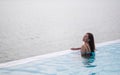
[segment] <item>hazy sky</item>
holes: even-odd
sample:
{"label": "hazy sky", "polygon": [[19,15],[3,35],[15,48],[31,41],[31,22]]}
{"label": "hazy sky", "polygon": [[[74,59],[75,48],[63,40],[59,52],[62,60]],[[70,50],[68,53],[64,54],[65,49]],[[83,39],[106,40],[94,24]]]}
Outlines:
{"label": "hazy sky", "polygon": [[28,57],[34,55],[38,55],[55,51],[59,51],[68,49],[72,47],[78,47],[82,43],[82,39],[83,35],[87,32],[91,32],[94,34],[96,43],[97,42],[101,42],[118,39],[120,38],[120,0],[0,0],[0,62],[1,62],[23,58]]}
{"label": "hazy sky", "polygon": [[119,32],[119,27],[120,21],[119,23],[120,15],[120,1],[118,0],[0,0],[0,36],[3,37],[11,37],[16,36],[17,38],[24,37],[32,36],[36,34],[41,35],[43,36],[43,40],[45,37],[52,36],[48,38],[54,39],[58,39],[58,37],[65,38],[61,36],[68,36],[72,34],[83,33],[89,31],[96,33],[96,29],[97,30],[101,27],[102,27],[101,30],[98,31],[98,33],[104,31],[109,32],[111,28],[114,32]]}

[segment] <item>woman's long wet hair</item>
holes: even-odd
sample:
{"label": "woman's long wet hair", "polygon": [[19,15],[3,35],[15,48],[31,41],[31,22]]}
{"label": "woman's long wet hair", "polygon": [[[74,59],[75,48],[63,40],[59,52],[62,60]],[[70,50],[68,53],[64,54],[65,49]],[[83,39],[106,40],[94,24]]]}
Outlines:
{"label": "woman's long wet hair", "polygon": [[88,35],[89,40],[88,43],[90,47],[92,53],[93,52],[95,51],[95,48],[94,37],[92,33],[87,33]]}

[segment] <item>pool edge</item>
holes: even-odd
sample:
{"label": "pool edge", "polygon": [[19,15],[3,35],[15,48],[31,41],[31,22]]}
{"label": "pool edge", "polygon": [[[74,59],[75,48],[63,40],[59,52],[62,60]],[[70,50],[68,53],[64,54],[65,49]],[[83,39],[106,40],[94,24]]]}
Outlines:
{"label": "pool edge", "polygon": [[[22,64],[30,62],[37,60],[42,60],[43,59],[50,58],[62,55],[72,52],[74,51],[68,50],[63,50],[65,51],[60,51],[46,54],[42,55],[35,56],[27,58],[17,60],[4,63],[0,63],[0,68],[10,67],[13,66]],[[96,47],[100,47],[106,45],[108,45],[114,43],[120,42],[120,39],[116,40],[114,40],[101,43],[97,43],[96,46]]]}

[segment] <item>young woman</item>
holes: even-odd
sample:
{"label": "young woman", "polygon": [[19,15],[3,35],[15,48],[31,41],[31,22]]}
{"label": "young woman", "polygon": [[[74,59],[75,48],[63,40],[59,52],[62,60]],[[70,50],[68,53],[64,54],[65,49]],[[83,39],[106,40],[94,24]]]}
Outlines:
{"label": "young woman", "polygon": [[71,48],[71,50],[81,50],[81,56],[92,56],[96,53],[93,52],[95,52],[95,48],[94,37],[92,33],[86,33],[83,38],[83,40],[84,44],[79,48]]}

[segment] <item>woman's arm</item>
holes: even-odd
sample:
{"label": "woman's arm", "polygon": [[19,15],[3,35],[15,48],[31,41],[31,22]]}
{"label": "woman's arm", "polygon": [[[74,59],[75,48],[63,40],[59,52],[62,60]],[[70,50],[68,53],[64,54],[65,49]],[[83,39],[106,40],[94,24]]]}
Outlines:
{"label": "woman's arm", "polygon": [[71,50],[80,50],[82,48],[71,48]]}

